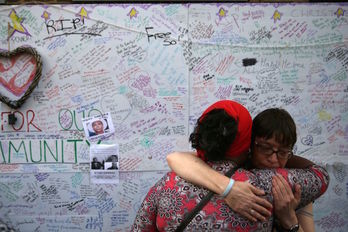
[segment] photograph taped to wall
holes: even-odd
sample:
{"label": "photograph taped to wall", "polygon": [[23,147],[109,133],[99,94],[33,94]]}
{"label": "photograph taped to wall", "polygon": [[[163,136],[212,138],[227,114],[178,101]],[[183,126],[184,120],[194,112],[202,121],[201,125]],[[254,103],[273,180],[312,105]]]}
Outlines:
{"label": "photograph taped to wall", "polygon": [[91,167],[90,175],[90,179],[92,183],[105,184],[115,184],[119,183],[119,174],[118,170],[119,165],[118,161],[119,153],[119,149],[117,144],[91,144],[90,151],[90,169]]}
{"label": "photograph taped to wall", "polygon": [[118,170],[119,165],[118,162],[118,155],[114,154],[112,155],[110,155],[105,161],[104,165],[104,169],[109,170]]}
{"label": "photograph taped to wall", "polygon": [[115,133],[114,127],[112,121],[110,113],[109,112],[97,116],[91,117],[86,118],[82,119],[84,129],[86,137],[91,141],[100,140],[106,139],[108,137]]}

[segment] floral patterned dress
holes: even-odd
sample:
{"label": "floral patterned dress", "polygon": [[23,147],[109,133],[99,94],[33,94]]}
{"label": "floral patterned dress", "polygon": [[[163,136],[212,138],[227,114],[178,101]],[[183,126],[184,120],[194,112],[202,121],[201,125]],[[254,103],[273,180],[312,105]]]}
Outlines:
{"label": "floral patterned dress", "polygon": [[[139,209],[132,227],[132,231],[175,231],[184,217],[185,214],[191,211],[208,192],[208,190],[194,185],[177,176],[174,172],[169,172],[151,188],[141,205]],[[248,181],[257,187],[264,189],[266,193],[265,198],[273,203],[272,188],[272,176],[279,172],[288,182],[292,186],[296,183],[300,184],[302,189],[301,200],[299,207],[303,207],[317,198],[325,192],[328,186],[329,180],[329,176],[325,169],[319,166],[314,165],[306,169],[253,169],[251,170],[239,169],[232,175],[233,179],[240,181]],[[215,194],[211,199],[187,226],[185,231],[235,231],[239,232],[246,231],[272,231],[273,219],[273,215],[265,222],[260,222],[254,223],[234,212],[224,201],[219,195]],[[229,170],[234,167],[234,163],[230,161],[219,161],[220,162],[207,163],[220,173],[225,173]]]}

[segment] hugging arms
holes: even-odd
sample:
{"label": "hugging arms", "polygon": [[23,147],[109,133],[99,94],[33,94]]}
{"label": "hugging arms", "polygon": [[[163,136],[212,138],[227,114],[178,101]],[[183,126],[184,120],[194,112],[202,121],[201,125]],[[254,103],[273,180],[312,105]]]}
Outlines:
{"label": "hugging arms", "polygon": [[[308,178],[305,183],[313,181],[313,179],[300,172],[311,171],[318,175],[316,181],[324,185],[318,196],[326,190],[328,182],[328,177],[325,169],[316,166],[310,161],[298,156],[292,154],[292,149],[297,139],[295,122],[287,111],[277,108],[272,108],[263,111],[256,116],[252,123],[252,133],[249,152],[246,160],[238,163],[248,170],[269,169],[277,169],[277,172],[286,173],[287,171],[280,168],[298,168],[300,169],[297,177],[292,177],[294,179],[304,179]],[[295,212],[301,197],[306,197],[308,194],[308,190],[302,189],[298,185],[294,185],[290,188],[287,182],[291,182],[291,178],[285,175],[282,177],[275,175],[268,182],[273,184],[272,193],[274,197],[274,211],[279,222],[285,227],[289,228],[293,225],[301,224],[306,231],[314,231],[314,222],[312,217],[307,217],[312,214],[312,203]],[[178,153],[178,152],[168,155],[167,160],[170,167],[180,176],[189,181],[221,195],[226,189],[230,181],[227,177],[218,173],[209,167],[201,158],[199,152]],[[235,211],[252,221],[260,220],[263,221],[272,214],[268,210],[273,206],[267,201],[261,197],[266,189],[262,188],[261,189],[255,188],[250,182],[235,181],[232,188],[225,198],[227,204]],[[208,144],[212,144],[220,142],[210,138]],[[263,178],[259,173],[258,178]],[[320,171],[315,170],[318,167]]]}
{"label": "hugging arms", "polygon": [[[168,157],[169,163],[178,174],[190,180],[186,181],[173,172],[169,172],[151,188],[140,207],[133,224],[132,231],[174,231],[188,214],[208,191],[202,185],[218,193],[225,192],[224,196],[214,195],[208,203],[199,211],[186,228],[189,231],[271,231],[274,225],[275,213],[285,231],[302,231],[298,226],[299,220],[297,216],[293,217],[296,206],[302,207],[309,204],[326,191],[328,183],[328,174],[324,168],[314,165],[301,163],[308,168],[300,169],[284,169],[286,163],[290,165],[292,160],[298,158],[292,154],[292,148],[296,141],[296,129],[291,117],[284,110],[272,109],[259,114],[252,123],[251,117],[246,108],[236,102],[228,100],[223,100],[215,103],[206,109],[198,120],[194,132],[189,136],[192,147],[196,149],[195,155],[174,153]],[[278,198],[283,198],[284,194],[293,195],[290,201],[281,207],[274,206],[270,202],[276,203]],[[236,205],[231,208],[223,201],[228,198],[237,196]],[[224,176],[233,167],[241,167],[232,176],[235,182]],[[277,187],[272,189],[272,184]],[[296,190],[293,194],[292,189]]]}
{"label": "hugging arms", "polygon": [[[264,169],[239,169],[233,177],[235,182],[231,190],[224,199],[226,204],[230,206],[233,210],[253,222],[260,221],[264,222],[271,218],[278,217],[283,224],[288,229],[295,224],[299,224],[301,227],[299,231],[314,231],[314,222],[312,212],[312,202],[325,192],[329,183],[329,176],[325,169],[310,162],[300,157],[294,156],[292,160],[289,160],[289,169],[282,168]],[[222,194],[229,182],[229,178],[213,169],[203,161],[193,152],[175,152],[168,155],[167,160],[172,170],[176,172],[178,176],[182,177],[188,181],[208,189],[220,195]],[[296,164],[298,168],[294,169],[292,165]],[[284,192],[279,195],[279,188]],[[278,191],[274,190],[274,186],[277,186]],[[286,207],[295,207],[289,209]],[[277,174],[281,174],[280,178]]]}

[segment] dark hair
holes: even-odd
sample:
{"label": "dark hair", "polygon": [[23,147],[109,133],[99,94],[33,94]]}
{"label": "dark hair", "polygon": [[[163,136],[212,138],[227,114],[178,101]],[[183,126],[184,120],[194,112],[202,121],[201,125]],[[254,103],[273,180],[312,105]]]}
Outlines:
{"label": "dark hair", "polygon": [[107,158],[106,162],[118,162],[118,156],[116,155],[111,155]]}
{"label": "dark hair", "polygon": [[295,122],[291,116],[286,110],[278,108],[272,108],[265,110],[260,113],[253,119],[252,132],[252,147],[255,141],[255,137],[259,137],[267,139],[274,137],[276,141],[283,146],[293,148],[294,144],[295,144],[297,139],[296,128]]}
{"label": "dark hair", "polygon": [[236,136],[238,127],[238,123],[234,118],[227,114],[225,110],[221,109],[214,109],[206,114],[202,120],[198,119],[195,127],[189,138],[193,148],[198,149],[204,151],[204,155],[206,159],[212,161],[223,160],[228,149],[234,140]]}

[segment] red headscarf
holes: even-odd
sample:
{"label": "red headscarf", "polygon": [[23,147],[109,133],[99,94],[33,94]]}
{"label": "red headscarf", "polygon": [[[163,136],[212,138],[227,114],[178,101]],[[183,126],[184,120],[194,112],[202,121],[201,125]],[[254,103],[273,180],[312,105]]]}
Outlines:
{"label": "red headscarf", "polygon": [[[222,100],[215,103],[210,106],[205,110],[200,118],[200,122],[204,118],[206,114],[215,109],[223,109],[232,117],[236,120],[238,124],[238,128],[236,136],[226,153],[226,158],[228,157],[230,158],[237,157],[245,152],[249,149],[250,145],[251,139],[252,119],[247,109],[243,106],[237,102],[229,100]],[[204,151],[200,150],[197,150],[197,154],[201,159],[205,160]]]}

